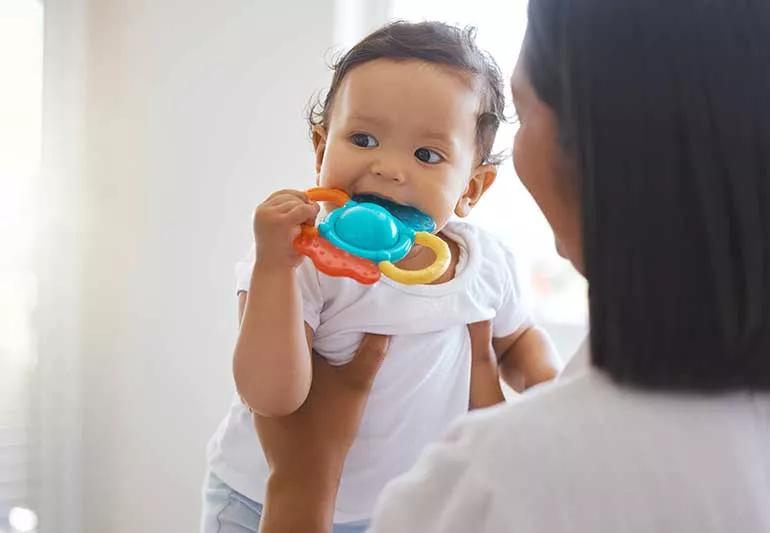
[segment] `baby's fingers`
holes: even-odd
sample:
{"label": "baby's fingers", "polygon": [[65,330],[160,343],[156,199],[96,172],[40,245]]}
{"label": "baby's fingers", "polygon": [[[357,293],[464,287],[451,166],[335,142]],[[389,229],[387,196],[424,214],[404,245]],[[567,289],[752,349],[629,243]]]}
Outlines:
{"label": "baby's fingers", "polygon": [[320,208],[319,208],[318,204],[310,203],[312,204],[300,204],[296,205],[286,213],[282,215],[285,221],[291,224],[313,223],[317,216]]}
{"label": "baby's fingers", "polygon": [[290,194],[277,194],[262,204],[259,208],[278,214],[285,214],[292,210],[295,206],[302,205],[310,205],[310,202],[302,199]]}
{"label": "baby's fingers", "polygon": [[306,193],[302,191],[289,189],[284,189],[275,192],[270,195],[263,203],[267,204],[270,203],[274,203],[274,201],[280,197],[290,196],[300,200],[308,204],[310,201],[307,197]]}

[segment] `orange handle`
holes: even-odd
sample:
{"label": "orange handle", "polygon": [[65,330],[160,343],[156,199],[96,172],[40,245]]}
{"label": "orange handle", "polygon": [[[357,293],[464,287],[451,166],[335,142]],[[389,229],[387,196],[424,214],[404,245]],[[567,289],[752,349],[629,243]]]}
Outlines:
{"label": "orange handle", "polygon": [[319,187],[309,189],[305,192],[308,198],[312,201],[319,202],[326,201],[334,203],[338,207],[342,207],[350,200],[350,196],[342,190]]}
{"label": "orange handle", "polygon": [[308,256],[313,262],[318,270],[330,276],[340,276],[349,277],[363,284],[372,284],[380,280],[380,270],[374,262],[354,256],[333,246],[330,242],[320,236],[316,228],[304,225],[301,234],[295,239],[294,244],[295,249],[302,254]]}

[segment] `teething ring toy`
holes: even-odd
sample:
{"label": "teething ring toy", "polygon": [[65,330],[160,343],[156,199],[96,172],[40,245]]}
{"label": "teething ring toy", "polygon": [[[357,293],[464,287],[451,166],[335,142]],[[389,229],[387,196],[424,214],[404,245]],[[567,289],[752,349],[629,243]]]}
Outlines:
{"label": "teething ring toy", "polygon": [[[344,191],[322,188],[314,188],[305,192],[311,201],[328,201],[337,206],[317,227],[303,226],[301,234],[294,241],[295,249],[312,260],[318,270],[328,275],[350,277],[364,284],[372,284],[379,280],[381,273],[402,284],[419,284],[433,282],[447,271],[450,261],[450,252],[446,243],[431,233],[435,230],[435,223],[426,215],[415,208],[370,195],[357,196],[351,199]],[[395,264],[407,255],[415,243],[426,246],[434,252],[436,258],[433,264],[421,270],[411,271],[398,268]]]}
{"label": "teething ring toy", "polygon": [[446,272],[452,256],[446,243],[435,235],[425,232],[417,232],[415,235],[415,243],[426,247],[430,249],[434,252],[436,259],[432,265],[421,270],[413,271],[401,269],[389,261],[384,261],[379,264],[380,271],[388,277],[403,284],[418,284],[429,283],[437,279]]}
{"label": "teething ring toy", "polygon": [[343,191],[336,189],[332,189],[319,187],[308,189],[305,193],[309,200],[316,202],[328,201],[333,203],[338,207],[342,207],[351,199],[349,195]]}

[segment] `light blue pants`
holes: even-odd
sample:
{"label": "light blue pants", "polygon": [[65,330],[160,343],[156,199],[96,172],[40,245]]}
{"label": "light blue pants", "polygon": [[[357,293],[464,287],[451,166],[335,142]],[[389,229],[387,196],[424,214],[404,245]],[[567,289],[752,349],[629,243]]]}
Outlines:
{"label": "light blue pants", "polygon": [[[203,490],[203,508],[201,526],[201,533],[258,533],[262,510],[262,505],[235,491],[214,475],[209,472]],[[346,524],[334,524],[333,533],[365,533],[369,525],[368,521]]]}

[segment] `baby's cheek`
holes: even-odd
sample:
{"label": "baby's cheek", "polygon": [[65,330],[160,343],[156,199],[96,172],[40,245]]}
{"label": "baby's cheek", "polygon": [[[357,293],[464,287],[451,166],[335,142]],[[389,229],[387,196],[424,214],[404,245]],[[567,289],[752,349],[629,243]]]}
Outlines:
{"label": "baby's cheek", "polygon": [[338,188],[338,186],[333,179],[330,179],[329,175],[335,175],[330,173],[325,166],[322,170],[317,182],[318,187],[331,188]]}
{"label": "baby's cheek", "polygon": [[340,189],[350,192],[357,180],[366,175],[367,170],[366,161],[357,154],[340,148],[332,147],[332,150],[327,150],[319,179],[319,186]]}
{"label": "baby's cheek", "polygon": [[433,219],[436,224],[436,228],[442,229],[451,218],[454,212],[455,204],[450,199],[446,199],[440,206],[433,206],[435,207],[426,213]]}
{"label": "baby's cheek", "polygon": [[323,166],[318,181],[318,186],[328,188],[339,189],[347,191],[350,187],[349,180],[346,179],[347,173],[338,165],[333,162],[330,162]]}

